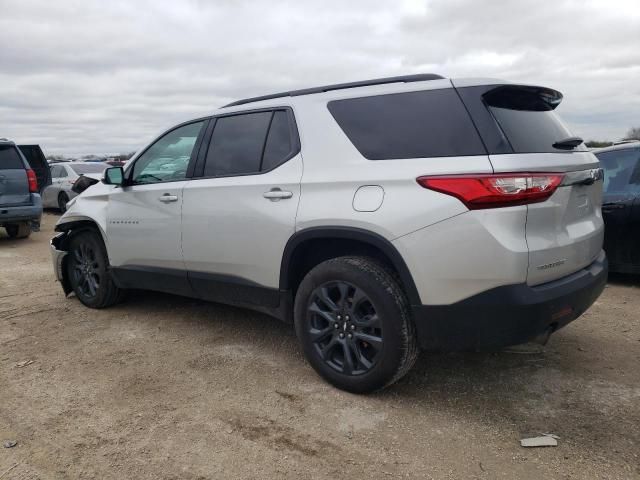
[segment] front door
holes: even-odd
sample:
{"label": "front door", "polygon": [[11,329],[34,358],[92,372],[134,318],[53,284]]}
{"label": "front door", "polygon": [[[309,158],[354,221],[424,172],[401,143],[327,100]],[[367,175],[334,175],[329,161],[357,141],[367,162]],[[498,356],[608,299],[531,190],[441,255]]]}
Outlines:
{"label": "front door", "polygon": [[128,288],[144,288],[181,294],[189,294],[190,290],[186,276],[181,246],[181,214],[183,202],[183,189],[187,182],[187,170],[204,122],[200,121],[178,127],[161,137],[144,152],[126,172],[126,186],[115,188],[109,197],[107,217],[107,249],[115,277],[121,286]]}

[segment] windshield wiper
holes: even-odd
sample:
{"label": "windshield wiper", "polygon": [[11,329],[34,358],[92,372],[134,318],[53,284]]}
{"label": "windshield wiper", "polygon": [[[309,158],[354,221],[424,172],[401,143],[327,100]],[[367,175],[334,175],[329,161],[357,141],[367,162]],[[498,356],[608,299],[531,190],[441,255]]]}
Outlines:
{"label": "windshield wiper", "polygon": [[583,143],[583,139],[579,137],[569,137],[562,140],[555,142],[553,145],[554,148],[564,150],[570,150],[575,148],[579,145]]}

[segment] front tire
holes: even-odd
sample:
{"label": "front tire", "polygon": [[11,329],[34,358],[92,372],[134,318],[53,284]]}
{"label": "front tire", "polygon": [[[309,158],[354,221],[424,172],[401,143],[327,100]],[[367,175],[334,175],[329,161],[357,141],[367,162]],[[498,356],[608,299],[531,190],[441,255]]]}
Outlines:
{"label": "front tire", "polygon": [[79,300],[85,305],[91,308],[105,308],[117,303],[122,299],[123,291],[116,286],[111,277],[106,249],[101,237],[93,231],[84,231],[76,234],[71,238],[66,263],[67,275],[72,288]]}
{"label": "front tire", "polygon": [[5,228],[9,237],[13,239],[20,239],[29,237],[31,233],[31,228],[29,222],[24,222],[22,223],[6,225]]}
{"label": "front tire", "polygon": [[401,287],[389,270],[373,259],[353,256],[330,259],[316,266],[305,276],[297,291],[294,308],[296,333],[302,345],[306,358],[319,375],[338,388],[355,393],[367,393],[383,388],[397,381],[410,370],[418,356],[418,347],[407,299]]}

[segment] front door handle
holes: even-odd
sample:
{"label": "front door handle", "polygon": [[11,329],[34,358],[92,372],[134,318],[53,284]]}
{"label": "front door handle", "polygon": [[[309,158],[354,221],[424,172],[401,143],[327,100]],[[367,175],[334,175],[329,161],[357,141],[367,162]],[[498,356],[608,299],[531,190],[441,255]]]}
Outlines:
{"label": "front door handle", "polygon": [[272,201],[278,201],[282,199],[290,199],[294,194],[290,191],[284,191],[279,188],[273,188],[268,191],[263,193],[263,197],[268,199]]}
{"label": "front door handle", "polygon": [[164,203],[176,202],[178,200],[178,196],[169,194],[170,193],[166,193],[159,197],[159,200]]}

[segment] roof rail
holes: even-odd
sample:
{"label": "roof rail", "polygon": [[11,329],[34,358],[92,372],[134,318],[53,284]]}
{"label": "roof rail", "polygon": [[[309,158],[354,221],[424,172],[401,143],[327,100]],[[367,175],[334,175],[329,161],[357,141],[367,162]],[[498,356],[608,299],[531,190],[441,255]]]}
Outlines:
{"label": "roof rail", "polygon": [[435,74],[412,74],[414,75],[397,76],[345,83],[328,85],[306,89],[296,90],[261,96],[248,98],[236,101],[223,106],[222,108],[241,105],[254,102],[284,97],[305,95],[325,92],[335,90],[345,89],[384,84],[395,83],[404,83],[442,79],[442,76]]}

